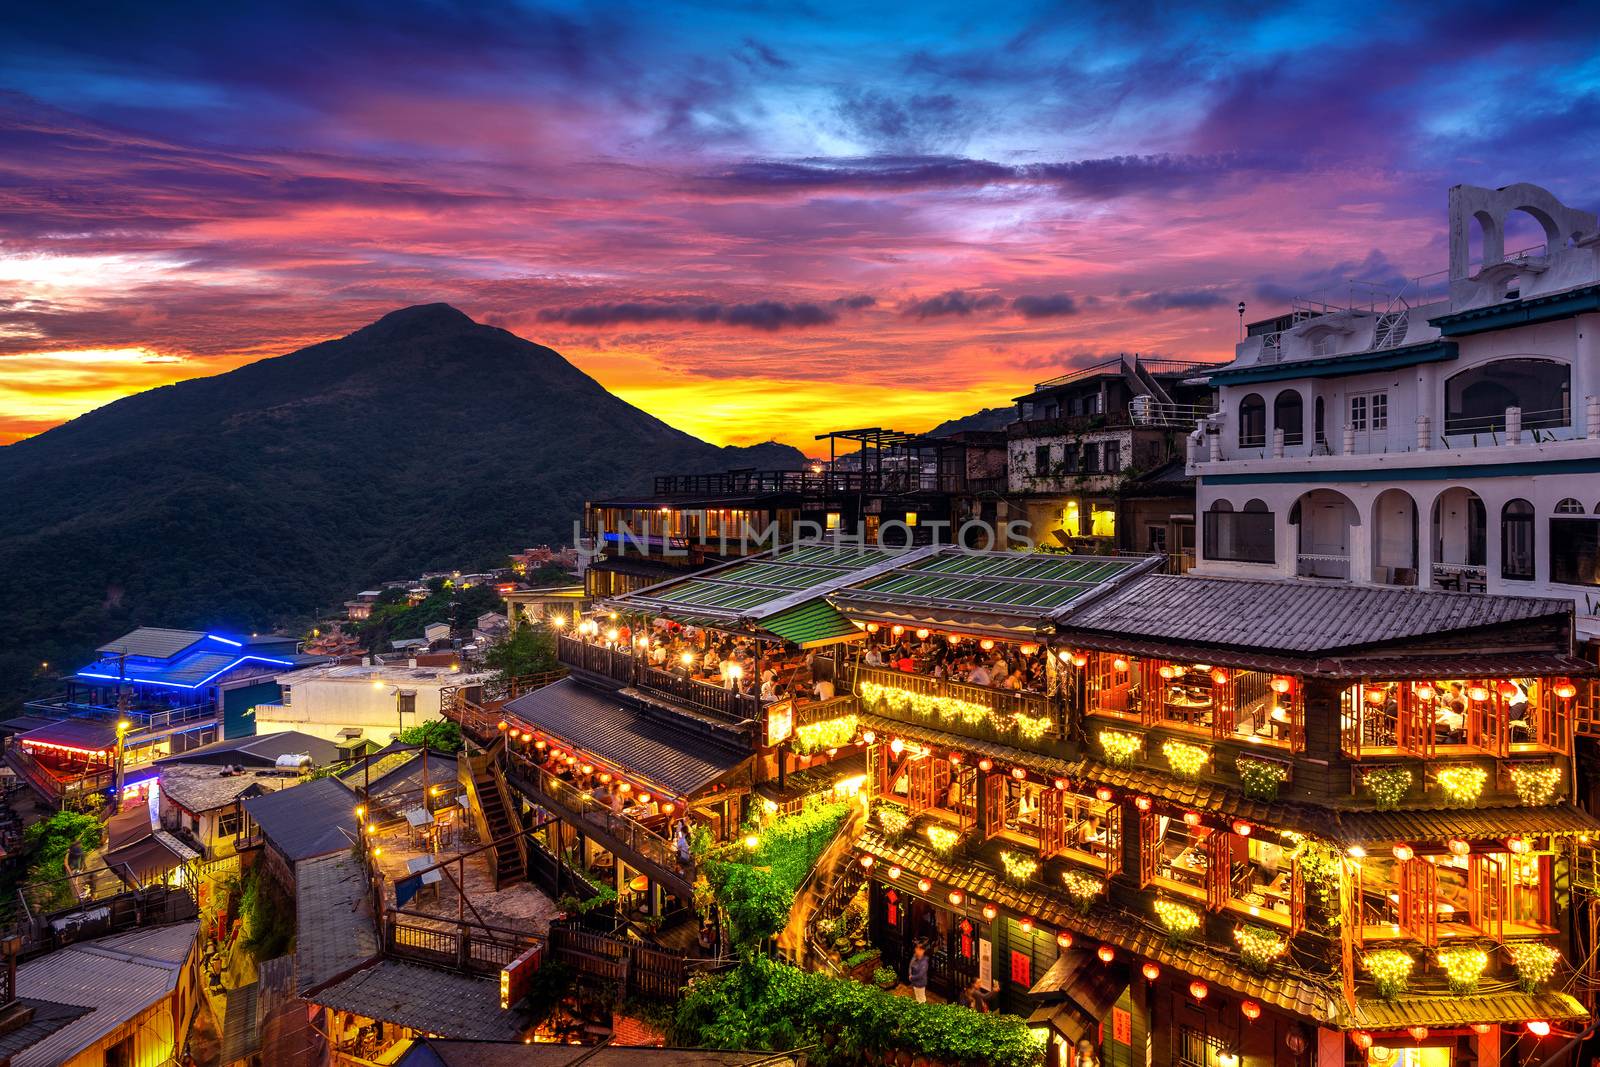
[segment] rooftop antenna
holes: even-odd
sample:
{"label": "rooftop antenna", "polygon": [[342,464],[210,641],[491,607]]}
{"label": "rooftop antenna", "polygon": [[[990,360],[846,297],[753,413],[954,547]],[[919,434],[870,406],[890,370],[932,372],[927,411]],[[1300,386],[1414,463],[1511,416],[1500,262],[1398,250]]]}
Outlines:
{"label": "rooftop antenna", "polygon": [[1239,326],[1238,339],[1243,340],[1245,332],[1244,325],[1244,318],[1246,310],[1246,303],[1242,300],[1237,303],[1237,310],[1239,318]]}

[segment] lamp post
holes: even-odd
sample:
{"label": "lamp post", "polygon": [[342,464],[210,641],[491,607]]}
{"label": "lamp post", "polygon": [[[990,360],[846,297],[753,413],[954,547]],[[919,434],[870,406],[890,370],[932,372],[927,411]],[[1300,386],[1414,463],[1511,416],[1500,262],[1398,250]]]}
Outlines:
{"label": "lamp post", "polygon": [[120,812],[125,774],[125,739],[132,725],[128,719],[120,719],[116,725],[116,744],[114,766],[114,787],[112,801],[112,812]]}

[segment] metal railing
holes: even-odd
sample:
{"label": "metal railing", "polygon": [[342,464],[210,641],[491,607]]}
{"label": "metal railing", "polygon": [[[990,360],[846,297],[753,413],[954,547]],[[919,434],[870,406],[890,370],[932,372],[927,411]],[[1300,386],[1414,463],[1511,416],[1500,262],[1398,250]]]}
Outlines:
{"label": "metal railing", "polygon": [[677,872],[675,847],[666,838],[627,816],[613,812],[609,806],[566,781],[553,775],[520,753],[509,752],[506,777],[512,785],[530,794],[543,806],[558,810],[565,820],[581,822],[603,832],[668,873]]}
{"label": "metal railing", "polygon": [[1193,429],[1196,423],[1207,418],[1215,412],[1210,404],[1195,405],[1158,402],[1148,397],[1138,397],[1130,405],[1129,413],[1132,425],[1136,426],[1181,429]]}
{"label": "metal railing", "polygon": [[88,718],[112,722],[124,717],[134,725],[130,733],[216,718],[217,706],[207,703],[169,707],[143,707],[133,706],[123,709],[108,705],[69,701],[35,701],[24,704],[25,712],[61,717]]}
{"label": "metal railing", "polygon": [[1351,563],[1349,554],[1332,554],[1298,553],[1297,558],[1297,576],[1348,580],[1351,575]]}

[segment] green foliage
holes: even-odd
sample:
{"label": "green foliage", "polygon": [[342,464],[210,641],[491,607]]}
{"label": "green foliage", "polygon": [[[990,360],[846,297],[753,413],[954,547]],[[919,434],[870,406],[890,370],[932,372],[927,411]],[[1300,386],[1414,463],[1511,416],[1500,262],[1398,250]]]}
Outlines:
{"label": "green foliage", "polygon": [[555,639],[549,630],[539,626],[522,625],[513,633],[490,648],[484,655],[485,665],[508,679],[551,671],[558,667]]}
{"label": "green foliage", "polygon": [[23,835],[22,848],[27,861],[28,904],[36,911],[48,911],[66,907],[75,899],[71,887],[65,879],[65,862],[72,845],[76,841],[86,855],[101,844],[103,829],[101,822],[92,816],[63,810],[26,828]]}
{"label": "green foliage", "polygon": [[1309,899],[1315,902],[1317,908],[1311,914],[1319,916],[1323,925],[1335,930],[1341,923],[1340,885],[1343,874],[1343,857],[1339,851],[1325,842],[1304,838],[1296,845],[1293,855],[1298,861],[1302,879]]}
{"label": "green foliage", "polygon": [[451,753],[459,752],[463,745],[459,726],[456,722],[444,719],[423,722],[405,729],[398,734],[400,744],[426,746],[435,751]]}
{"label": "green foliage", "polygon": [[844,960],[845,967],[852,969],[870,961],[881,958],[881,950],[875,947],[862,950],[851,955]]}
{"label": "green foliage", "polygon": [[294,903],[259,865],[245,877],[240,902],[240,914],[244,921],[243,946],[258,962],[276,958],[287,952],[295,936],[296,920]]}
{"label": "green foliage", "polygon": [[873,984],[881,989],[892,989],[898,982],[898,974],[892,967],[880,966],[874,970],[872,977]]}
{"label": "green foliage", "polygon": [[799,969],[767,959],[754,959],[731,971],[693,978],[675,1014],[671,1042],[679,1046],[724,1049],[786,1050],[806,1046],[808,1060],[824,1067],[860,1063],[869,1052],[904,1051],[951,1063],[985,1064],[994,1067],[1035,1067],[1043,1061],[1043,1042],[1016,1016],[977,1013],[955,1004],[922,1004],[867,985]]}
{"label": "green foliage", "polygon": [[848,801],[814,807],[797,814],[776,819],[759,833],[759,845],[752,851],[742,841],[713,850],[706,836],[696,834],[690,845],[700,858],[700,867],[728,924],[733,944],[745,953],[756,951],[760,943],[783,928],[799,887],[848,814]]}
{"label": "green foliage", "polygon": [[402,599],[391,603],[380,602],[360,625],[357,632],[366,648],[374,652],[387,651],[391,641],[422,637],[426,626],[435,623],[448,623],[457,635],[469,631],[481,614],[503,610],[502,601],[494,588],[482,584],[459,590],[436,580],[428,597],[413,606]]}
{"label": "green foliage", "polygon": [[558,909],[570,915],[583,915],[615,904],[618,898],[617,890],[608,886],[601,886],[596,893],[584,900],[572,895],[562,897],[555,903]]}

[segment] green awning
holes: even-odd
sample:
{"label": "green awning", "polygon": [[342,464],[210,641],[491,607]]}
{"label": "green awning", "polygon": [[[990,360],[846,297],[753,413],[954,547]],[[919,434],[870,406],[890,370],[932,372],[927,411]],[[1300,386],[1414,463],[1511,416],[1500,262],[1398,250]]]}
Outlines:
{"label": "green awning", "polygon": [[823,599],[815,599],[761,620],[759,624],[763,629],[803,648],[816,647],[864,636],[864,632]]}

